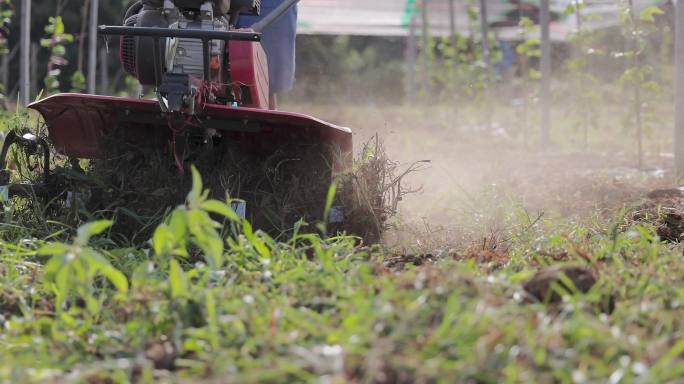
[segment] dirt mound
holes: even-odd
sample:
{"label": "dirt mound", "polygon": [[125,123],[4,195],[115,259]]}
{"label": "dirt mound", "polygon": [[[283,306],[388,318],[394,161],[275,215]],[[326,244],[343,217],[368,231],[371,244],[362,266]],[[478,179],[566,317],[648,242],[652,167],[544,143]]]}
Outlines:
{"label": "dirt mound", "polygon": [[662,189],[653,191],[647,195],[649,199],[630,211],[625,220],[627,225],[635,223],[644,223],[652,225],[661,239],[670,242],[680,242],[684,237],[684,195],[680,188]]}
{"label": "dirt mound", "polygon": [[597,281],[596,277],[592,271],[586,268],[577,266],[565,266],[561,267],[553,267],[539,272],[529,280],[523,284],[523,289],[529,294],[541,302],[557,303],[563,300],[561,296],[555,287],[564,291],[572,292],[575,291],[586,293],[595,285]]}

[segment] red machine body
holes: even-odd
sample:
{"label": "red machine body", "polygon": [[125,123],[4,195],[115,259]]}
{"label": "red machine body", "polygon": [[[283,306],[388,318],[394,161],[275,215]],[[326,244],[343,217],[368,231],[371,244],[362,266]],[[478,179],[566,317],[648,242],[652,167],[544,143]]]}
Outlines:
{"label": "red machine body", "polygon": [[[136,0],[126,12],[122,26],[98,26],[99,35],[121,37],[121,62],[123,70],[157,95],[153,99],[129,98],[69,93],[50,96],[28,106],[42,115],[48,130],[48,138],[28,133],[10,132],[0,149],[0,197],[38,198],[59,209],[81,207],[93,212],[107,212],[130,199],[143,200],[143,206],[136,205],[136,215],[152,218],[185,198],[191,179],[184,176],[192,165],[198,170],[216,198],[224,198],[227,194],[241,200],[238,211],[256,227],[280,236],[303,222],[322,222],[330,211],[330,224],[344,225],[347,212],[355,212],[354,187],[344,176],[333,206],[328,208],[330,187],[335,177],[350,173],[352,162],[352,131],[309,116],[270,109],[269,64],[261,42],[262,32],[299,0],[286,0],[249,29],[236,28],[240,14],[259,15],[260,0]],[[11,148],[22,150],[29,159],[42,159],[42,164],[31,168],[43,171],[42,180],[15,183],[7,159]],[[51,167],[52,149],[70,160]],[[100,159],[84,169],[76,159]],[[112,203],[111,192],[117,195]]]}
{"label": "red machine body", "polygon": [[[341,155],[335,165],[337,172],[350,165],[352,149],[352,132],[347,128],[341,127],[301,114],[268,110],[269,100],[268,64],[265,54],[259,42],[237,41],[226,41],[230,64],[230,89],[240,90],[241,102],[236,106],[206,103],[192,117],[192,125],[211,129],[230,134],[231,139],[240,141],[255,150],[269,143],[300,138],[306,140],[328,143],[338,148]],[[73,157],[91,159],[103,156],[102,138],[119,130],[130,130],[138,135],[152,134],[156,130],[169,130],[168,122],[157,100],[113,97],[81,94],[58,94],[34,103],[28,106],[41,114],[46,122],[51,142],[58,153]]]}
{"label": "red machine body", "polygon": [[266,55],[260,44],[242,41],[228,41],[228,50],[230,57],[231,71],[234,82],[240,85],[246,85],[249,89],[249,102],[242,105],[253,108],[268,109],[269,105],[269,87],[268,64]]}
{"label": "red machine body", "polygon": [[[92,159],[102,157],[101,138],[119,129],[139,130],[168,129],[164,119],[160,117],[162,113],[158,103],[154,100],[150,100],[79,94],[58,94],[32,104],[29,107],[41,113],[47,123],[51,142],[59,154],[80,158]],[[224,131],[248,135],[258,135],[265,140],[278,135],[289,134],[298,134],[308,138],[337,145],[342,153],[350,153],[352,149],[351,129],[337,126],[303,114],[242,107],[230,107],[221,105],[207,104],[204,111],[205,124]]]}

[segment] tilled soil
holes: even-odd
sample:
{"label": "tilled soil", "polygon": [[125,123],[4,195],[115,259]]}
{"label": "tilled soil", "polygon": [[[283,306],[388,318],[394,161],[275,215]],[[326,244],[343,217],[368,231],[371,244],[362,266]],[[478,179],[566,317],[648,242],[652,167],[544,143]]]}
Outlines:
{"label": "tilled soil", "polygon": [[662,240],[675,243],[681,242],[684,237],[684,196],[680,188],[671,188],[667,189],[660,189],[652,191],[643,202],[632,209],[626,217],[626,223],[629,224],[637,222],[650,224],[654,226],[658,235]]}

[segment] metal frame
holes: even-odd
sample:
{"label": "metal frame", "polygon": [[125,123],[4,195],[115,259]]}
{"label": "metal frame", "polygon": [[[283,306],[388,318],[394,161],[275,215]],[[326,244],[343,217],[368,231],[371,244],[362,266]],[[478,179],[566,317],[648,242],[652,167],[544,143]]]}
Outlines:
{"label": "metal frame", "polygon": [[[41,191],[45,191],[45,186],[49,184],[51,176],[50,173],[50,149],[46,140],[32,135],[19,136],[16,132],[12,131],[6,137],[0,152],[0,187],[8,188],[8,197],[20,196],[23,197],[32,197]],[[25,183],[15,184],[10,184],[10,173],[6,166],[9,149],[14,145],[18,146],[30,155],[34,155],[39,154],[39,146],[42,150],[44,178],[42,184],[29,184]]]}
{"label": "metal frame", "polygon": [[142,37],[159,37],[191,38],[205,40],[229,40],[250,41],[257,42],[261,41],[261,32],[231,31],[219,31],[192,29],[180,29],[149,27],[140,27],[108,26],[102,25],[98,27],[98,34],[103,35],[133,36]]}
{"label": "metal frame", "polygon": [[209,42],[213,40],[231,40],[257,42],[261,41],[261,33],[257,32],[229,31],[219,31],[188,29],[178,29],[151,27],[141,27],[107,26],[102,26],[98,27],[98,34],[105,36],[122,36],[149,37],[153,38],[154,44],[153,55],[155,78],[155,83],[160,84],[163,71],[163,56],[161,50],[161,38],[186,38],[202,40],[204,57],[203,63],[205,80],[210,81],[210,55]]}

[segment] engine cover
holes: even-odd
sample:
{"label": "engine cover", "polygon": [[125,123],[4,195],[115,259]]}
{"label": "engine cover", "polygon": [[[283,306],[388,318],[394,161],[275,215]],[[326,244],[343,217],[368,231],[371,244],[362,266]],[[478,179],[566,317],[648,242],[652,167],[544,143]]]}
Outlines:
{"label": "engine cover", "polygon": [[[201,79],[205,77],[204,68],[204,51],[202,42],[196,39],[172,38],[167,40],[165,57],[166,59],[166,71],[178,74],[186,74]],[[179,21],[171,25],[170,28],[224,31],[229,31],[228,21],[223,18],[218,19],[212,18],[200,20],[192,20],[186,19],[181,13]],[[225,54],[225,41],[214,40],[210,42],[210,54],[213,61],[220,66],[223,62]],[[219,70],[222,68],[215,68],[214,69]]]}
{"label": "engine cover", "polygon": [[[155,81],[154,64],[154,39],[147,37],[138,37],[122,36],[121,41],[121,61],[124,69],[127,73],[136,78],[142,85],[151,86],[156,86],[160,85],[160,78]],[[126,20],[124,24],[127,26],[144,27],[155,27],[168,28],[169,24],[167,19],[162,14],[160,10],[153,10],[143,9],[138,13],[133,15]],[[160,42],[163,52],[166,48],[166,40],[161,38]]]}
{"label": "engine cover", "polygon": [[[143,2],[143,7],[124,22],[125,26],[210,30],[219,31],[229,31],[229,23],[226,17],[215,17],[212,8],[210,1],[200,5],[200,12],[179,12],[167,13],[161,8],[153,9],[149,8],[150,4]],[[201,79],[205,78],[204,67],[204,52],[202,42],[196,39],[165,39],[160,39],[161,53],[165,66],[164,73],[185,74]],[[126,72],[138,79],[141,84],[148,86],[159,86],[163,74],[154,74],[154,39],[149,37],[135,37],[123,36],[121,40],[121,62]],[[215,63],[222,64],[225,53],[225,42],[215,40],[210,42],[210,53]],[[193,6],[203,1],[188,1],[182,4],[186,6]]]}
{"label": "engine cover", "polygon": [[[157,29],[156,33],[123,36],[121,40],[121,62],[126,72],[137,78],[142,85],[154,87],[157,98],[164,112],[181,112],[195,114],[196,104],[217,103],[225,105],[248,106],[260,108],[268,108],[268,72],[265,55],[260,44],[249,42],[241,44],[230,39],[200,39],[204,34],[195,31],[227,32],[232,30],[235,21],[240,14],[249,10],[258,11],[260,0],[233,0],[229,1],[193,0],[140,0],[127,9],[124,25],[128,27]],[[165,34],[163,30],[193,30],[192,37],[182,37],[180,33]],[[230,11],[229,15],[215,12],[217,8],[222,12],[227,7]],[[174,34],[179,37],[169,37]]]}
{"label": "engine cover", "polygon": [[[213,0],[214,12],[221,15],[236,13],[240,13],[246,15],[259,15],[260,11],[260,0]],[[188,10],[199,10],[201,6],[206,0],[173,0],[172,2],[177,8]],[[161,9],[164,5],[164,0],[140,0],[140,3],[149,9]]]}

